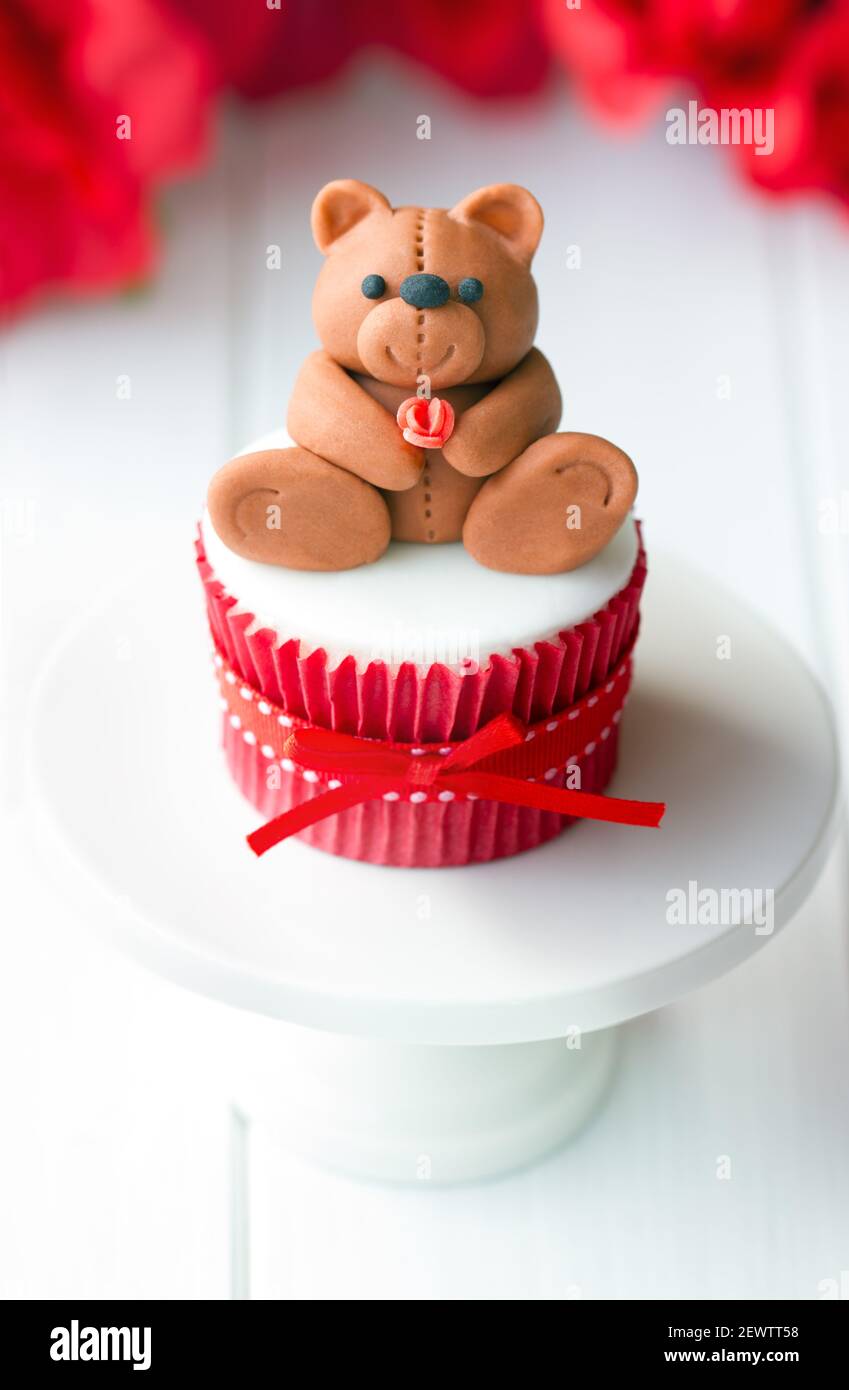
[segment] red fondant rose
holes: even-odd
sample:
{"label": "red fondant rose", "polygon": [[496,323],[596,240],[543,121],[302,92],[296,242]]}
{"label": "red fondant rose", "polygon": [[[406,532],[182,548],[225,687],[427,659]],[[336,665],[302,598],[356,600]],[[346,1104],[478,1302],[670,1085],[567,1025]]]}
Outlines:
{"label": "red fondant rose", "polygon": [[405,400],[399,408],[396,418],[406,441],[417,447],[427,449],[440,449],[450,436],[454,427],[454,411],[449,403],[437,397],[430,398],[414,396]]}

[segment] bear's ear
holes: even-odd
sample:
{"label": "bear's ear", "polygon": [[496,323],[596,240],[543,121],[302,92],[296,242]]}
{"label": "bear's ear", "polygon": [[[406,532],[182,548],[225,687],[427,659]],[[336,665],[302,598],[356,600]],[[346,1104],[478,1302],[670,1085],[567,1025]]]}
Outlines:
{"label": "bear's ear", "polygon": [[502,238],[511,252],[525,264],[529,264],[537,248],[543,229],[543,213],[536,199],[524,188],[511,184],[494,184],[471,193],[453,208],[449,215],[456,220],[467,223],[480,223],[490,228]]}
{"label": "bear's ear", "polygon": [[390,211],[390,205],[387,200],[378,190],[367,184],[353,179],[333,180],[324,186],[314,200],[311,215],[311,227],[316,244],[322,253],[326,254],[337,240],[373,211],[379,210]]}

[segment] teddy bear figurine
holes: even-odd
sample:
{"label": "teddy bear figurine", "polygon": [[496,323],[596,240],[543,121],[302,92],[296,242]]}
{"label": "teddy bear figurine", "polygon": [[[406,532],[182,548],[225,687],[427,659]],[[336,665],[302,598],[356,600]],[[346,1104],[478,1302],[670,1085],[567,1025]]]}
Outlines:
{"label": "teddy bear figurine", "polygon": [[377,561],[391,540],[429,544],[461,541],[477,562],[496,571],[553,575],[582,566],[603,548],[622,524],[637,494],[637,473],[626,453],[597,435],[557,431],[561,413],[560,393],[552,368],[534,344],[538,318],[537,290],[529,268],[543,229],[543,213],[531,193],[513,184],[492,184],[468,195],[451,210],[405,206],[393,209],[380,191],[360,181],[344,179],[328,183],[316,196],[311,219],[314,238],[325,259],[313,293],[313,318],[322,347],[306,359],[295,382],[286,424],[294,446],[237,456],[216,474],[209,487],[208,508],[213,527],[227,547],[247,558],[299,570],[342,570]]}

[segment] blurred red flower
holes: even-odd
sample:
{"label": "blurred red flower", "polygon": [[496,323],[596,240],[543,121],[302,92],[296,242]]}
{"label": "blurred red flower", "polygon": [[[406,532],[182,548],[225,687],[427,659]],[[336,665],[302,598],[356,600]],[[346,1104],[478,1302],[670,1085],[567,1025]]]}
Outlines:
{"label": "blurred red flower", "polygon": [[778,191],[817,190],[829,193],[849,203],[849,1],[841,0],[813,16],[792,44],[762,104],[771,103],[775,109],[776,148],[772,158],[754,158],[751,147],[740,147],[739,151],[750,176],[762,186]]}
{"label": "blurred red flower", "polygon": [[247,98],[261,98],[333,76],[362,48],[393,48],[479,98],[530,93],[544,81],[554,50],[593,109],[629,123],[689,89],[710,109],[762,107],[774,110],[774,149],[767,157],[748,144],[734,149],[751,179],[772,190],[821,189],[849,202],[849,0],[279,0],[135,0],[0,0],[0,304],[19,305],[42,287],[104,288],[125,283],[149,270],[156,251],[149,206],[159,182],[200,159],[213,88],[232,88]]}
{"label": "blurred red flower", "polygon": [[777,191],[819,188],[849,201],[849,0],[586,0],[575,10],[564,0],[544,0],[544,19],[553,47],[572,74],[579,90],[596,111],[618,121],[642,117],[688,83],[698,95],[701,106],[715,110],[757,107],[774,110],[774,150],[767,157],[748,144],[733,147],[749,176],[764,187]]}
{"label": "blurred red flower", "polygon": [[155,251],[147,204],[150,189],[165,177],[194,163],[202,153],[210,92],[208,60],[201,40],[159,0],[2,0],[0,26],[0,302],[14,307],[45,286],[98,289],[126,283],[148,270]]}
{"label": "blurred red flower", "polygon": [[485,97],[528,93],[540,85],[550,65],[550,53],[538,19],[538,0],[280,0],[279,8],[259,0],[250,6],[234,4],[232,0],[172,0],[173,4],[205,34],[216,55],[222,80],[250,98],[262,98],[333,75],[359,50],[370,47],[390,48],[424,65],[475,96]]}

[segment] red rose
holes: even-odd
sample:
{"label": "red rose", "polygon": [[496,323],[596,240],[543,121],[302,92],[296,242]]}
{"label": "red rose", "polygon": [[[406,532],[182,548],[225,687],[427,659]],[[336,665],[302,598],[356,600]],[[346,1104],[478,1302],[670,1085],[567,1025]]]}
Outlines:
{"label": "red rose", "polygon": [[616,113],[645,107],[644,94],[661,79],[678,76],[693,78],[702,90],[730,82],[739,87],[757,85],[773,71],[786,52],[812,8],[811,0],[590,0],[575,11],[559,0],[545,0],[544,13],[547,31],[554,46],[594,101]]}
{"label": "red rose", "polygon": [[404,400],[398,409],[396,419],[405,440],[416,447],[426,449],[440,449],[453,432],[455,417],[452,405],[437,397],[429,398],[414,396]]}
{"label": "red rose", "polygon": [[263,0],[242,6],[231,0],[171,0],[175,7],[203,32],[215,54],[222,80],[249,97],[262,98],[333,75],[357,52],[365,48],[390,48],[432,69],[460,87],[480,97],[531,92],[542,82],[551,58],[539,23],[539,0],[281,0],[280,9],[269,9]]}
{"label": "red rose", "polygon": [[127,282],[149,268],[155,249],[146,202],[152,187],[162,178],[194,162],[201,152],[209,92],[207,60],[199,41],[156,0],[4,0],[0,15],[0,245],[0,302],[16,306],[44,286],[106,287]]}
{"label": "red rose", "polygon": [[364,41],[363,16],[367,23],[370,0],[361,5],[344,0],[280,0],[279,8],[270,8],[265,0],[175,0],[170,0],[170,6],[204,37],[213,56],[218,82],[250,98],[263,98],[332,77]]}
{"label": "red rose", "polygon": [[538,6],[530,0],[446,0],[380,0],[374,7],[377,15],[371,42],[383,42],[439,73],[454,84],[479,98],[532,92],[542,83],[550,64],[550,54],[539,24]]}
{"label": "red rose", "polygon": [[758,153],[756,144],[734,146],[735,154],[755,182],[773,189],[822,188],[849,199],[849,0],[594,0],[573,11],[559,0],[544,0],[547,32],[587,100],[606,115],[630,118],[644,115],[688,79],[698,96],[700,106],[715,110],[757,108],[774,113],[774,150]]}
{"label": "red rose", "polygon": [[775,150],[770,157],[757,157],[751,147],[739,147],[739,154],[751,177],[762,186],[778,191],[820,189],[849,202],[849,0],[839,0],[813,16],[788,53],[770,88],[763,94],[762,104],[774,108]]}

